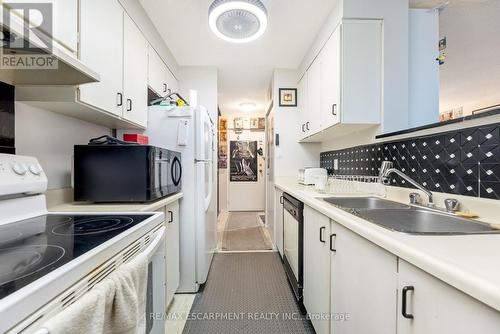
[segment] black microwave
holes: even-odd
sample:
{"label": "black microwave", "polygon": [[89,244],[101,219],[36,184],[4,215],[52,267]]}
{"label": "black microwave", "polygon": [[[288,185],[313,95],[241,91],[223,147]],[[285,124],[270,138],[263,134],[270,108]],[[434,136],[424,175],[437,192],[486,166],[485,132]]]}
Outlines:
{"label": "black microwave", "polygon": [[157,147],[144,145],[75,145],[74,150],[74,201],[107,202],[121,203],[126,202],[148,202],[177,193],[181,191],[182,167],[180,153]]}

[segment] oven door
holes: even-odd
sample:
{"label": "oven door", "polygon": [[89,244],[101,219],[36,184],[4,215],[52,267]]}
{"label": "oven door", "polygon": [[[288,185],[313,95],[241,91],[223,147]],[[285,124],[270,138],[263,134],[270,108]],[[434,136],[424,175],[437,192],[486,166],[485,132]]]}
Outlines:
{"label": "oven door", "polygon": [[283,206],[283,241],[284,253],[283,258],[285,271],[294,292],[296,298],[300,303],[302,298],[303,278],[303,223],[302,210],[301,206],[296,205],[290,201],[284,195]]}
{"label": "oven door", "polygon": [[166,264],[165,260],[166,256],[165,251],[165,242],[166,230],[164,226],[157,233],[154,240],[146,250],[149,261],[148,270],[147,301],[146,299],[146,334],[165,334],[165,317],[164,317],[166,309]]}

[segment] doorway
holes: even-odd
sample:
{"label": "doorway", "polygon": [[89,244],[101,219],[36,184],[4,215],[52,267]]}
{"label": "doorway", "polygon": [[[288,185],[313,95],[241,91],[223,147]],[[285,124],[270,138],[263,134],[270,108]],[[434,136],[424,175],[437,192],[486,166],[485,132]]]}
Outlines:
{"label": "doorway", "polygon": [[226,132],[220,138],[219,160],[220,196],[225,202],[220,205],[227,209],[221,212],[219,223],[219,250],[225,252],[256,251],[269,251],[273,249],[271,239],[265,225],[266,189],[265,122],[263,117],[259,127],[258,117],[221,118],[219,125],[219,131]]}

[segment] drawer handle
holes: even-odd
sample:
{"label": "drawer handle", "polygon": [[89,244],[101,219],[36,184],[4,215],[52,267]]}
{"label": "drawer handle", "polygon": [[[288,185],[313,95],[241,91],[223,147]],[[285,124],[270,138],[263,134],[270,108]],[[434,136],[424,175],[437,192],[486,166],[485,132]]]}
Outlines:
{"label": "drawer handle", "polygon": [[412,292],[415,290],[413,286],[404,286],[402,290],[402,314],[404,318],[410,319],[414,319],[414,316],[411,314],[407,313],[407,301],[408,297],[407,296],[409,291],[413,291]]}
{"label": "drawer handle", "polygon": [[122,106],[123,104],[123,94],[119,92],[117,94],[117,106]]}
{"label": "drawer handle", "polygon": [[331,234],[330,237],[330,249],[332,252],[336,252],[336,249],[333,248],[333,240],[335,236],[336,238],[336,234]]}
{"label": "drawer handle", "polygon": [[169,215],[170,216],[169,221],[168,223],[172,223],[174,219],[173,213],[172,211],[168,211]]}
{"label": "drawer handle", "polygon": [[324,243],[326,242],[323,238],[323,231],[327,228],[325,227],[321,227],[319,231],[319,238],[320,242]]}

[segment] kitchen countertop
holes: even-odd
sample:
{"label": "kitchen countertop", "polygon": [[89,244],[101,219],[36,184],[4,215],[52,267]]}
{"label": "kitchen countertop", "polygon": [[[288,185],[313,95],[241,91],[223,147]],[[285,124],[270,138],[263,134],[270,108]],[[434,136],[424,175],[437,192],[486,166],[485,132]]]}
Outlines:
{"label": "kitchen countertop", "polygon": [[313,187],[300,185],[295,178],[278,177],[275,181],[275,187],[295,197],[306,205],[316,210],[382,248],[463,292],[499,311],[500,311],[500,261],[498,257],[500,253],[500,235],[464,235],[442,236],[425,236],[411,235],[391,231],[350,214],[322,200],[321,197],[332,197],[344,195],[326,195],[316,192]]}
{"label": "kitchen countertop", "polygon": [[182,192],[152,202],[142,203],[99,203],[99,204],[87,202],[72,202],[53,205],[49,205],[48,211],[53,212],[153,212],[161,208],[182,198],[183,196]]}

